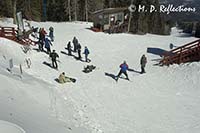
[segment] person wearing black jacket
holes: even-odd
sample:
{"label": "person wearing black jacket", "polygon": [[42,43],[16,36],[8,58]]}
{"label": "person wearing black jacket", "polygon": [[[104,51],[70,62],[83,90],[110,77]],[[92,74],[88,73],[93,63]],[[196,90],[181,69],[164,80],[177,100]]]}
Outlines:
{"label": "person wearing black jacket", "polygon": [[70,55],[72,55],[72,51],[71,42],[69,41],[67,45],[68,55],[72,56]]}
{"label": "person wearing black jacket", "polygon": [[57,69],[58,67],[57,63],[56,58],[59,58],[59,56],[55,51],[54,49],[53,51],[50,55],[50,56],[52,60],[52,67]]}
{"label": "person wearing black jacket", "polygon": [[81,56],[81,46],[79,42],[77,46],[78,54],[78,58],[80,61],[82,57]]}

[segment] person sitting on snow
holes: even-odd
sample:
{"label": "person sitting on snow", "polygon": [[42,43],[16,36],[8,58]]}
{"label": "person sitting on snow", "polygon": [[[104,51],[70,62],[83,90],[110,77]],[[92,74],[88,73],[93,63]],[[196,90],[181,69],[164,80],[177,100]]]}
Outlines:
{"label": "person sitting on snow", "polygon": [[60,84],[61,83],[62,84],[67,82],[71,82],[70,78],[69,78],[65,76],[65,72],[62,72],[59,76],[58,80]]}

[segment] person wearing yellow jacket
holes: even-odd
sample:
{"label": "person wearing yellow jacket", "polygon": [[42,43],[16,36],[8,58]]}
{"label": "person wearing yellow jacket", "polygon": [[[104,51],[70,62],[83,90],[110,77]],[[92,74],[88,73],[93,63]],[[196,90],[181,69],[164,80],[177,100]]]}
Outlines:
{"label": "person wearing yellow jacket", "polygon": [[63,84],[67,82],[71,82],[70,78],[66,77],[64,72],[62,72],[59,76],[58,81],[59,79],[59,83]]}

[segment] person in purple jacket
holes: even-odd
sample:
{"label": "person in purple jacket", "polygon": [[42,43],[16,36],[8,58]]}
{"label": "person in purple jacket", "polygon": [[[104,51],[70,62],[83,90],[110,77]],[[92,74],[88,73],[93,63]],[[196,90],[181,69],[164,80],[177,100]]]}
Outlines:
{"label": "person in purple jacket", "polygon": [[125,75],[127,80],[129,80],[128,76],[127,71],[129,68],[126,62],[125,60],[120,66],[120,70],[117,76],[116,77],[116,82],[121,75],[122,74],[124,74]]}

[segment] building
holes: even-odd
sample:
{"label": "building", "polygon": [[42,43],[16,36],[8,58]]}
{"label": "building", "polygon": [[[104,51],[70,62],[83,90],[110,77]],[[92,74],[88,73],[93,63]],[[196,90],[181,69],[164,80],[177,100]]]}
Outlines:
{"label": "building", "polygon": [[94,28],[97,29],[101,30],[99,31],[110,32],[118,33],[121,32],[127,32],[128,27],[129,13],[128,8],[109,8],[107,9],[98,10],[98,11],[92,13],[92,20],[94,24]]}

